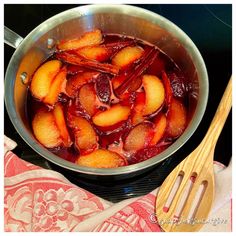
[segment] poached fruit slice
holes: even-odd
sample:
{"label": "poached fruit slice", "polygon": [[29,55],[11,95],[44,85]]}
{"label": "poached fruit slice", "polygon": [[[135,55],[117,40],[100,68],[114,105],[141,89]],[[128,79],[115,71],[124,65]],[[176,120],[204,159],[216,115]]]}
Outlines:
{"label": "poached fruit slice", "polygon": [[30,87],[30,90],[33,96],[40,101],[44,99],[49,93],[51,85],[55,77],[58,73],[60,70],[62,63],[58,60],[50,60],[52,61],[48,61],[40,66],[36,71],[33,76]]}
{"label": "poached fruit slice", "polygon": [[173,96],[177,98],[183,99],[185,97],[186,93],[186,87],[184,82],[185,80],[183,75],[182,72],[176,70],[175,72],[169,73],[168,72],[168,77],[170,81],[172,90],[173,92]]}
{"label": "poached fruit slice", "polygon": [[66,124],[63,108],[61,104],[59,103],[58,102],[55,106],[54,110],[52,111],[55,119],[55,122],[60,132],[61,137],[64,145],[66,147],[70,147],[72,145],[72,141],[71,141],[70,137]]}
{"label": "poached fruit slice", "polygon": [[84,85],[80,88],[78,95],[80,103],[82,106],[90,116],[93,116],[98,110],[97,111],[96,100],[96,93],[94,88],[94,84],[93,83],[89,83]]}
{"label": "poached fruit slice", "polygon": [[119,104],[117,104],[110,107],[110,108],[104,111],[96,113],[92,118],[94,124],[101,127],[108,127],[113,126],[123,121],[127,120],[130,114],[131,109],[127,106],[123,106]]}
{"label": "poached fruit slice", "polygon": [[145,107],[143,113],[143,115],[149,115],[157,111],[162,105],[165,99],[165,90],[163,84],[159,78],[153,75],[144,75],[143,78],[143,84],[145,92]]}
{"label": "poached fruit slice", "polygon": [[95,29],[95,30],[88,32],[84,33],[81,37],[76,39],[63,41],[59,42],[58,46],[57,46],[59,50],[69,50],[81,48],[86,46],[97,45],[103,42],[103,37],[101,32],[99,29]]}
{"label": "poached fruit slice", "polygon": [[114,152],[107,150],[102,149],[98,149],[87,155],[83,155],[77,158],[76,164],[83,166],[95,168],[115,168],[128,165],[128,163],[126,159],[118,154]]}
{"label": "poached fruit slice", "polygon": [[66,78],[67,72],[66,67],[63,67],[55,77],[55,78],[52,83],[50,87],[50,89],[47,95],[43,100],[43,102],[52,106],[58,101],[58,97],[61,92],[65,89]]}
{"label": "poached fruit slice", "polygon": [[131,64],[137,60],[141,58],[144,52],[144,51],[141,47],[137,46],[129,46],[120,50],[112,59],[112,64],[117,66],[121,68],[121,69],[125,69]]}
{"label": "poached fruit slice", "polygon": [[153,157],[166,149],[171,143],[169,142],[161,142],[156,145],[150,146],[139,150],[132,155],[131,156],[129,159],[129,164],[135,164],[146,160]]}
{"label": "poached fruit slice", "polygon": [[168,111],[167,116],[167,120],[168,124],[167,131],[168,136],[175,138],[181,135],[185,129],[187,124],[187,113],[186,109],[182,103],[178,100],[174,98],[173,98]]}
{"label": "poached fruit slice", "polygon": [[131,121],[133,125],[137,125],[139,123],[143,122],[145,118],[144,119],[143,112],[145,105],[145,93],[143,92],[138,92],[137,91],[135,100],[134,105],[134,107],[132,111],[131,117]]}
{"label": "poached fruit slice", "polygon": [[111,94],[111,88],[109,78],[107,74],[103,74],[99,76],[98,77],[95,82],[96,93],[99,100],[103,103],[108,103],[110,102]]}
{"label": "poached fruit slice", "polygon": [[49,111],[45,107],[41,107],[36,113],[32,121],[32,126],[35,136],[41,144],[48,148],[54,148],[60,146],[67,147],[71,147],[72,143],[66,124],[62,105],[59,103],[57,103],[54,108],[53,110]]}
{"label": "poached fruit slice", "polygon": [[153,124],[150,122],[144,122],[140,124],[139,124],[133,128],[125,139],[124,144],[124,150],[132,152],[135,152],[149,145],[152,139],[154,134],[153,129]]}
{"label": "poached fruit slice", "polygon": [[69,113],[67,119],[68,117],[68,122],[73,131],[75,139],[75,145],[82,155],[85,154],[89,153],[97,149],[98,145],[98,138],[91,124],[84,118],[77,116],[72,115]]}
{"label": "poached fruit slice", "polygon": [[107,50],[104,46],[98,45],[99,46],[94,46],[84,47],[80,49],[76,50],[76,54],[77,53],[81,56],[87,59],[95,60],[101,62],[108,60],[110,55],[108,49]]}
{"label": "poached fruit slice", "polygon": [[48,148],[54,148],[62,145],[63,141],[60,134],[60,131],[55,121],[55,118],[52,111],[48,111],[46,108],[42,108],[37,111],[32,121],[32,128],[35,136],[38,141],[44,146]]}
{"label": "poached fruit slice", "polygon": [[167,121],[166,116],[162,113],[160,114],[155,118],[154,122],[155,126],[154,131],[154,135],[152,140],[150,144],[152,145],[156,145],[161,139],[164,135],[166,130],[167,125]]}
{"label": "poached fruit slice", "polygon": [[99,72],[95,72],[89,71],[91,72],[85,72],[79,73],[75,75],[74,75],[70,78],[67,81],[65,91],[66,89],[66,94],[71,97],[74,97],[76,95],[76,91],[83,85],[92,81],[98,77],[100,73]]}

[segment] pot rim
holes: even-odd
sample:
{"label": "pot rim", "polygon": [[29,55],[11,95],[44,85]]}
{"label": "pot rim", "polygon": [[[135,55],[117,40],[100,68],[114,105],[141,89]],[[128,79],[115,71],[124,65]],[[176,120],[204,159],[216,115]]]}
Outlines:
{"label": "pot rim", "polygon": [[[39,25],[27,35],[11,57],[5,76],[5,102],[8,114],[13,125],[23,140],[35,151],[49,161],[64,168],[77,172],[92,175],[110,176],[127,174],[142,170],[157,164],[169,157],[186,143],[196,130],[204,115],[208,99],[209,87],[207,70],[203,59],[198,49],[186,33],[173,23],[164,17],[158,14],[139,7],[128,5],[106,5],[101,4],[97,5],[87,5],[81,6],[64,11],[50,18]],[[202,78],[199,85],[199,97],[197,105],[193,117],[183,134],[168,148],[156,156],[136,164],[117,168],[111,168],[107,169],[103,168],[93,168],[80,166],[59,157],[49,151],[37,142],[27,131],[20,117],[16,112],[14,104],[14,96],[6,96],[6,94],[12,94],[9,89],[14,88],[14,84],[15,80],[10,79],[10,72],[15,63],[14,62],[19,56],[21,51],[27,49],[27,42],[35,35],[43,29],[46,25],[48,31],[58,25],[64,22],[79,16],[83,16],[101,12],[112,12],[112,11],[145,19],[157,24],[166,30],[180,41],[190,56],[195,58],[194,64]]]}

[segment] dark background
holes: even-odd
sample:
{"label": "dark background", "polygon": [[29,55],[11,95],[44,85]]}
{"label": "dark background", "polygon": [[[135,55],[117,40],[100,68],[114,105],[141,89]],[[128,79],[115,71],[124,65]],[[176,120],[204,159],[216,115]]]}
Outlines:
{"label": "dark background", "polygon": [[[182,29],[191,38],[198,48],[203,57],[207,68],[209,79],[209,98],[207,108],[204,116],[197,130],[187,143],[178,151],[169,158],[148,172],[137,177],[120,181],[112,181],[88,180],[78,174],[58,167],[47,161],[34,152],[21,138],[14,129],[5,110],[4,115],[4,134],[16,141],[18,145],[14,152],[23,159],[46,168],[53,169],[59,171],[63,174],[72,182],[108,200],[115,202],[124,199],[145,194],[159,186],[172,169],[198,145],[204,136],[216,110],[230,77],[232,73],[232,4],[209,5],[195,4],[184,5],[186,4],[162,4],[158,5],[150,4],[139,4],[138,6],[155,12],[169,19]],[[81,5],[56,5],[52,4],[44,5],[28,4],[12,5],[8,4],[4,6],[4,24],[15,32],[24,37],[37,26],[44,21],[54,15],[63,11]],[[228,165],[232,155],[232,114],[230,113],[222,133],[216,147],[214,159]],[[6,71],[7,66],[11,57],[14,52],[14,49],[5,44],[4,47],[4,70]]]}

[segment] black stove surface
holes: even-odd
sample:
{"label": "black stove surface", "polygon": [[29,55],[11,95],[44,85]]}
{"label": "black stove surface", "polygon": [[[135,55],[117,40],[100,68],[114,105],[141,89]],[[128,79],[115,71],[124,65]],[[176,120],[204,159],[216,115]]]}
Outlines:
{"label": "black stove surface", "polygon": [[[7,113],[6,108],[4,114],[4,134],[16,141],[18,145],[14,152],[23,159],[32,163],[48,169],[52,169],[60,172],[73,183],[107,200],[114,202],[129,198],[143,195],[151,191],[161,184],[166,177],[176,165],[188,155],[200,142],[204,136],[216,110],[230,77],[232,73],[232,5],[228,4],[212,5],[191,4],[187,5],[183,4],[147,4],[143,5],[139,4],[138,6],[152,11],[165,17],[173,22],[186,32],[196,45],[203,57],[208,71],[209,81],[209,98],[207,108],[204,116],[197,130],[186,144],[173,155],[152,169],[145,173],[135,177],[123,180],[111,180],[97,179],[95,180],[87,179],[77,173],[69,171],[52,164],[32,150],[21,138],[12,125]],[[49,5],[25,4],[4,4],[4,24],[15,32],[24,37],[37,26],[44,21],[54,15],[68,9],[79,6],[80,5],[61,5],[47,4]],[[232,115],[231,112],[219,139],[216,147],[214,159],[226,165],[228,165],[232,155]],[[4,66],[5,72],[14,50],[14,49],[5,44],[4,47]]]}

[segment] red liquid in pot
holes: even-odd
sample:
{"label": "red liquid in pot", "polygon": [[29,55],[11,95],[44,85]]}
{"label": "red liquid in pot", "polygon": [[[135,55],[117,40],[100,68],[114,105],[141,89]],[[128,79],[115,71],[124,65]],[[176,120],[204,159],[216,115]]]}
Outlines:
{"label": "red liquid in pot", "polygon": [[[96,105],[94,114],[90,114],[81,103],[79,92],[82,86],[75,90],[74,96],[70,97],[64,92],[59,93],[58,102],[62,106],[68,131],[72,144],[69,148],[61,144],[57,147],[49,148],[50,151],[64,159],[69,161],[74,162],[82,155],[90,153],[91,150],[86,151],[79,148],[75,144],[75,138],[74,130],[68,122],[68,116],[79,117],[85,118],[92,127],[97,137],[97,145],[95,149],[107,149],[118,154],[127,160],[127,164],[134,164],[148,159],[160,153],[173,143],[182,133],[184,129],[180,131],[176,130],[169,132],[171,120],[175,120],[176,113],[183,111],[187,121],[188,105],[188,95],[186,79],[183,73],[174,62],[165,54],[157,48],[145,42],[121,35],[115,35],[107,34],[103,36],[103,41],[101,45],[107,45],[112,48],[110,57],[104,56],[99,58],[101,64],[112,64],[112,58],[123,49],[118,46],[127,43],[128,47],[141,47],[144,51],[143,56],[147,50],[154,50],[157,55],[151,63],[143,70],[137,67],[146,62],[142,62],[142,57],[119,71],[118,75],[107,73],[100,69],[82,65],[76,65],[68,63],[61,59],[57,54],[53,55],[47,61],[57,58],[62,61],[62,67],[65,66],[67,70],[67,82],[80,73],[91,72],[99,72],[99,76],[94,75],[94,78],[83,85],[86,85],[96,93]],[[147,104],[147,97],[142,78],[143,75],[153,75],[159,78],[165,89],[165,99],[161,106],[155,111],[147,115],[143,115],[142,121],[138,122],[133,122],[132,118],[135,109],[138,109],[137,104]],[[108,127],[102,127],[94,124],[93,117],[98,113],[109,109],[116,104],[130,108],[130,114],[126,119]],[[49,106],[33,96],[29,90],[27,102],[27,115],[31,123],[39,110],[43,108],[47,110],[52,110],[54,106]],[[131,81],[132,85],[130,86],[118,96],[113,86],[113,81],[117,76],[124,77],[128,74],[136,74],[135,70],[141,70],[140,75]],[[165,116],[164,122],[166,123],[163,133],[157,143],[154,142],[155,132],[160,132],[161,128],[157,129],[158,120],[161,115]],[[168,90],[166,82],[163,78],[163,73],[166,74],[169,82],[171,94],[171,100],[168,100]],[[181,124],[181,117],[176,117],[176,120],[180,119],[179,123]],[[178,101],[173,105],[170,101]],[[74,50],[70,51],[74,56]],[[130,136],[132,131],[134,136]],[[145,107],[140,110],[144,111]],[[185,122],[184,127],[188,124]],[[138,126],[135,130],[133,129]]]}

